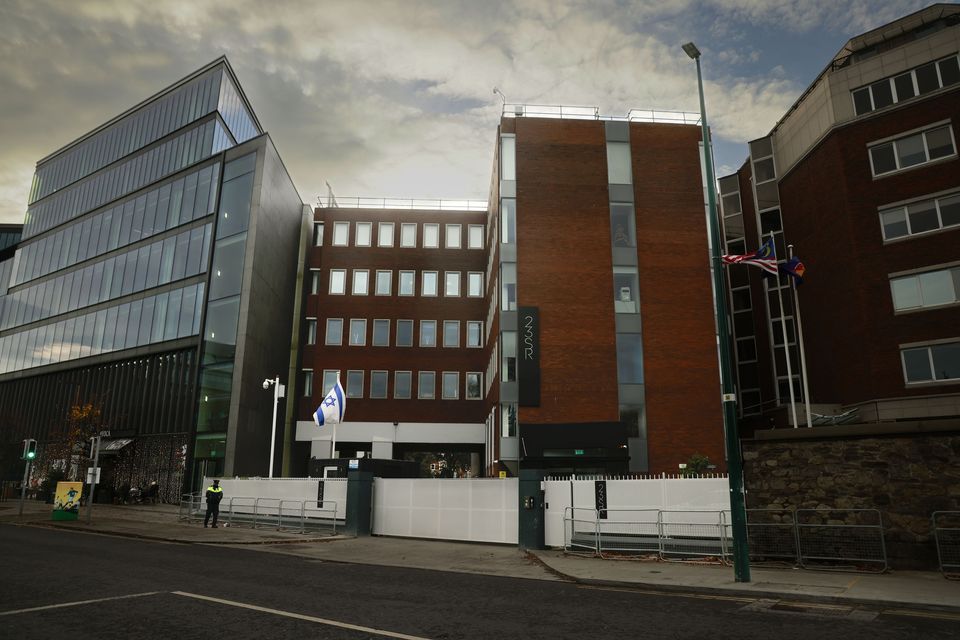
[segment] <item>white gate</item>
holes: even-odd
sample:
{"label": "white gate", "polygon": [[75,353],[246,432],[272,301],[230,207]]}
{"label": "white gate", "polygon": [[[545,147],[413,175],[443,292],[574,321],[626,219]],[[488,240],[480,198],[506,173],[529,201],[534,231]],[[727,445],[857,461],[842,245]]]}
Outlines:
{"label": "white gate", "polygon": [[374,478],[372,533],[379,535],[514,544],[518,543],[518,482],[516,478],[500,479],[396,479]]}

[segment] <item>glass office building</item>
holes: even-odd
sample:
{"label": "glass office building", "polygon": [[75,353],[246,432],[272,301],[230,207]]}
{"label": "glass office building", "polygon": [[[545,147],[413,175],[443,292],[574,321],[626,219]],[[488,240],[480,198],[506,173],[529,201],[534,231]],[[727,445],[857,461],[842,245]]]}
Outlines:
{"label": "glass office building", "polygon": [[71,406],[89,403],[98,408],[116,454],[107,458],[105,485],[160,483],[163,491],[174,496],[191,476],[217,473],[254,475],[267,472],[272,398],[259,389],[261,380],[287,370],[299,247],[306,228],[303,205],[268,135],[264,133],[226,58],[220,58],[38,162],[20,240],[13,255],[0,262],[0,410],[8,450],[25,437],[56,445]]}

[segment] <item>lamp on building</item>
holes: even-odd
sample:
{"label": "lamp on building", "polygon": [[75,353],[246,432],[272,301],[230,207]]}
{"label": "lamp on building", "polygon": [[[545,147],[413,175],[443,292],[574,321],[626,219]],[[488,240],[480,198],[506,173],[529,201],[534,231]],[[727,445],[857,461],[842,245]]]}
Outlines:
{"label": "lamp on building", "polygon": [[740,453],[736,413],[736,396],[732,374],[732,363],[728,330],[725,275],[721,259],[720,233],[716,203],[716,190],[711,143],[707,121],[700,60],[701,53],[694,43],[689,42],[681,46],[683,50],[696,64],[700,107],[704,165],[707,191],[709,235],[712,265],[721,375],[723,417],[729,473],[735,581],[740,582],[750,582],[749,552],[747,544],[742,465]]}
{"label": "lamp on building", "polygon": [[262,384],[264,390],[269,390],[272,385],[274,389],[272,423],[271,427],[270,450],[268,477],[273,478],[274,459],[277,416],[277,408],[280,398],[284,398],[285,386],[280,383],[279,376],[272,379],[266,378]]}

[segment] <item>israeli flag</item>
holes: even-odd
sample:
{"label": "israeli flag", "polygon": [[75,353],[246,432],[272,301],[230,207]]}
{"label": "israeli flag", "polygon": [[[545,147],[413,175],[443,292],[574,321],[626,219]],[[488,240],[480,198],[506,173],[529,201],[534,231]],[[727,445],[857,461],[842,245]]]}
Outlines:
{"label": "israeli flag", "polygon": [[345,394],[338,378],[334,386],[325,397],[318,408],[312,416],[316,424],[321,427],[328,424],[333,425],[342,423],[345,412]]}

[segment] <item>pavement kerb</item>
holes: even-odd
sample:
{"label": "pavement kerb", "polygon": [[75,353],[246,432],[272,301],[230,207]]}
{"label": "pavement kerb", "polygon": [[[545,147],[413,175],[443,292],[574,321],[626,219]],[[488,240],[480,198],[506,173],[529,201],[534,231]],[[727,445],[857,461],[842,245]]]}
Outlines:
{"label": "pavement kerb", "polygon": [[164,536],[156,536],[145,534],[72,525],[32,521],[34,522],[10,523],[20,525],[99,534],[103,535],[161,542],[166,542],[182,544],[247,546],[315,543],[329,542],[343,538],[343,536],[338,536],[319,538],[283,539],[248,541],[197,540]]}

